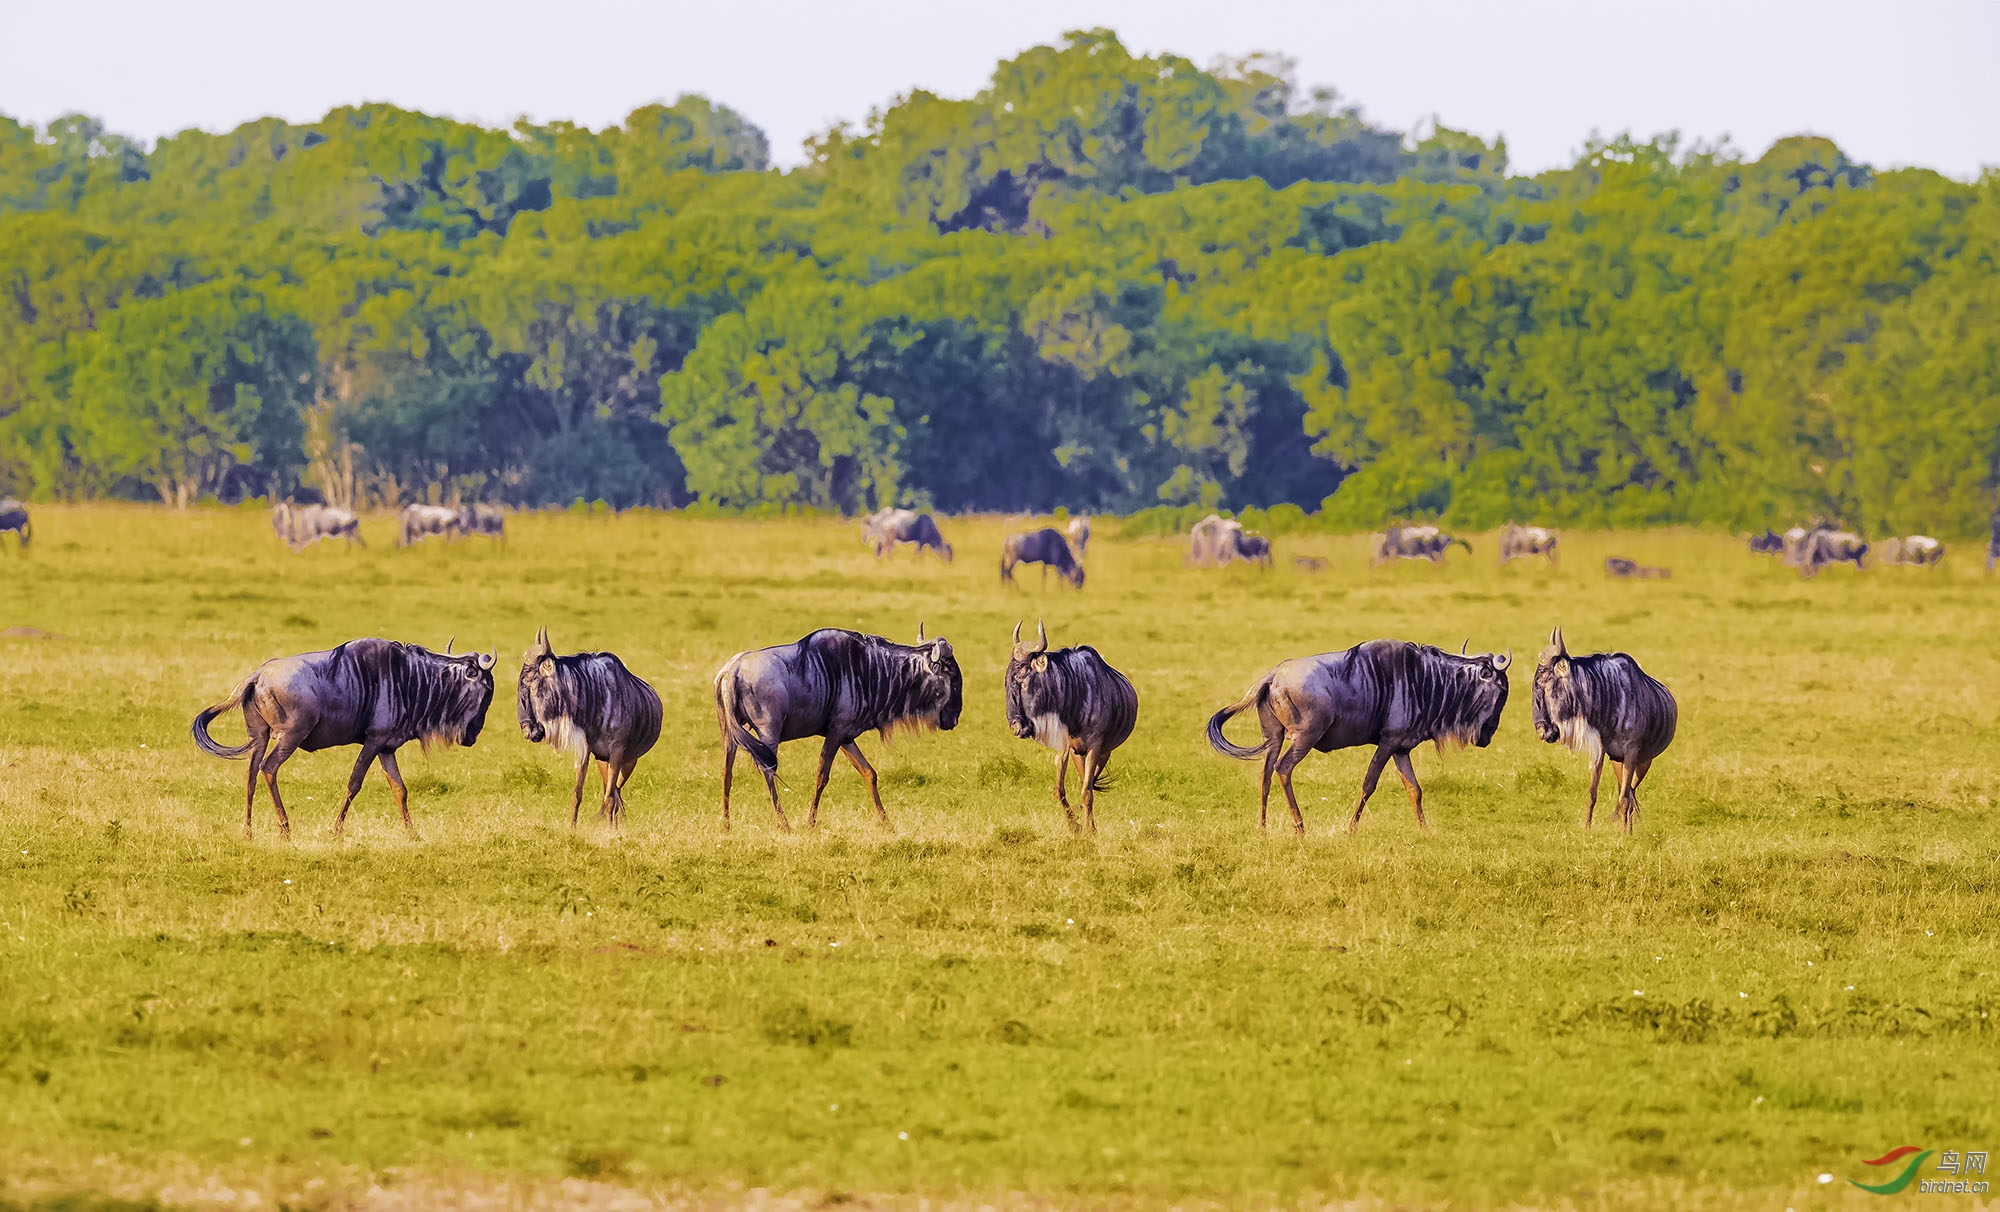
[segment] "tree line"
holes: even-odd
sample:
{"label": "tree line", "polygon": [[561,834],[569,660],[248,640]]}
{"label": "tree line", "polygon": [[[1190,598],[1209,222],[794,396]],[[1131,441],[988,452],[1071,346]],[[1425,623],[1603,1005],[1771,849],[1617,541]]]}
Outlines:
{"label": "tree line", "polygon": [[999,63],[985,91],[963,100],[917,92],[811,141],[803,168],[772,170],[765,135],[739,112],[690,94],[598,131],[563,123],[491,129],[380,105],[337,109],[310,126],[263,119],[221,135],[190,130],[146,148],[78,115],[35,128],[0,117],[0,490],[34,498],[316,496],[351,507],[424,499],[862,512],[891,502],[951,510],[1305,509],[1340,527],[1422,516],[1478,528],[1506,521],[1750,526],[1819,514],[1867,529],[1972,532],[1992,513],[2000,462],[2000,173],[1967,184],[1924,170],[1872,171],[1821,138],[1786,139],[1755,158],[1670,137],[1593,140],[1571,166],[1533,176],[1509,174],[1505,146],[1444,128],[1406,139],[1267,55],[1209,66],[1135,54],[1098,29]]}

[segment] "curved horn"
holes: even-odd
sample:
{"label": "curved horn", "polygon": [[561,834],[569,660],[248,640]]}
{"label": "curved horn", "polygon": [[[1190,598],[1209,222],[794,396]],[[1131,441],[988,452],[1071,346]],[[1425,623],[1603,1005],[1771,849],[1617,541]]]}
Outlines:
{"label": "curved horn", "polygon": [[1021,631],[1025,621],[1018,621],[1014,629],[1012,635],[1012,643],[1017,646],[1021,643]]}
{"label": "curved horn", "polygon": [[1460,655],[1465,656],[1469,647],[1469,636],[1462,644]]}
{"label": "curved horn", "polygon": [[1045,624],[1043,620],[1038,618],[1038,644],[1037,653],[1045,653],[1048,649],[1048,638],[1046,634]]}
{"label": "curved horn", "polygon": [[1563,655],[1567,655],[1566,645],[1561,634],[1559,625],[1552,630],[1551,642],[1556,648],[1559,654]]}
{"label": "curved horn", "polygon": [[1504,671],[1512,664],[1511,645],[1504,656],[1497,656],[1493,658],[1494,668],[1498,671]]}
{"label": "curved horn", "polygon": [[547,629],[544,625],[539,630],[537,638],[538,648],[545,654],[553,654],[552,646]]}
{"label": "curved horn", "polygon": [[917,634],[917,643],[920,645],[925,642],[925,633],[923,621],[920,619]]}
{"label": "curved horn", "polygon": [[448,639],[444,654],[448,656],[452,654],[452,648],[455,641],[455,635]]}

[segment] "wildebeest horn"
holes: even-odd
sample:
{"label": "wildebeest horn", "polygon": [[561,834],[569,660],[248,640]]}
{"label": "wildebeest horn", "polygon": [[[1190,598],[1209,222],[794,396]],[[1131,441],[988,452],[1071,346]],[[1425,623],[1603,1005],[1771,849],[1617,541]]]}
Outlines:
{"label": "wildebeest horn", "polygon": [[1044,621],[1038,618],[1038,644],[1037,653],[1045,653],[1048,649],[1048,641]]}
{"label": "wildebeest horn", "polygon": [[448,639],[446,647],[444,651],[444,655],[451,655],[452,648],[455,641],[455,635]]}
{"label": "wildebeest horn", "polygon": [[1556,648],[1558,655],[1566,655],[1566,646],[1562,637],[1559,625],[1552,630],[1551,639],[1551,644]]}
{"label": "wildebeest horn", "polygon": [[917,643],[920,645],[925,642],[925,632],[923,623],[920,619],[917,634]]}
{"label": "wildebeest horn", "polygon": [[1014,629],[1012,635],[1012,643],[1018,647],[1021,637],[1021,631],[1024,621],[1018,621]]}
{"label": "wildebeest horn", "polygon": [[1504,670],[1510,666],[1512,661],[1510,646],[1507,652],[1504,656],[1496,656],[1494,659],[1494,668],[1497,670]]}
{"label": "wildebeest horn", "polygon": [[552,654],[552,645],[546,627],[539,628],[537,639],[537,645],[540,651],[545,654]]}
{"label": "wildebeest horn", "polygon": [[1469,636],[1462,644],[1460,655],[1465,656],[1469,647]]}

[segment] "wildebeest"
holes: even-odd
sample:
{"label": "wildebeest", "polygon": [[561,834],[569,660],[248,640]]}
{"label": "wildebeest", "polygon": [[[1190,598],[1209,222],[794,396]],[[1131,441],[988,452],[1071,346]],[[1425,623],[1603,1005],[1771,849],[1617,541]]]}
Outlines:
{"label": "wildebeest", "polygon": [[1199,567],[1221,567],[1238,560],[1269,566],[1271,562],[1270,541],[1263,536],[1247,533],[1238,521],[1211,514],[1201,520],[1191,529],[1189,560]]}
{"label": "wildebeest", "polygon": [[295,553],[321,540],[339,538],[352,545],[367,546],[359,531],[359,519],[349,511],[335,507],[317,504],[299,505],[281,501],[273,507],[272,524],[275,533]]}
{"label": "wildebeest", "polygon": [[1390,526],[1384,532],[1374,535],[1371,566],[1376,566],[1395,558],[1410,559],[1425,559],[1435,563],[1442,563],[1447,549],[1454,544],[1463,546],[1469,555],[1473,549],[1468,541],[1445,533],[1433,525],[1409,526]]}
{"label": "wildebeest", "polygon": [[1990,576],[1996,563],[2000,561],[2000,510],[1996,510],[1992,518],[1986,571]]}
{"label": "wildebeest", "polygon": [[1558,564],[1559,530],[1510,524],[1503,527],[1499,535],[1500,563],[1503,567],[1514,559],[1543,555],[1552,567]]}
{"label": "wildebeest", "polygon": [[[414,833],[395,753],[406,743],[471,745],[476,742],[492,697],[494,655],[442,653],[385,639],[367,638],[346,642],[333,649],[268,660],[251,674],[228,697],[198,713],[190,727],[194,741],[204,752],[226,759],[250,757],[244,828],[248,837],[259,772],[264,776],[281,831],[289,837],[289,824],[277,785],[278,769],[299,748],[309,752],[349,745],[362,746],[332,829],[337,835],[372,762],[379,761],[407,830]],[[241,707],[249,739],[243,746],[225,747],[209,737],[208,724],[231,707]]]}
{"label": "wildebeest", "polygon": [[[1353,832],[1386,764],[1393,761],[1404,783],[1419,825],[1426,826],[1421,791],[1408,755],[1423,742],[1489,745],[1507,699],[1510,654],[1453,655],[1431,646],[1380,638],[1346,650],[1284,661],[1257,682],[1241,700],[1214,713],[1207,725],[1207,739],[1218,752],[1241,759],[1263,758],[1259,827],[1265,826],[1272,773],[1278,774],[1297,832],[1304,833],[1304,823],[1292,785],[1292,771],[1310,752],[1375,744],[1347,830]],[[1222,728],[1231,717],[1255,705],[1263,737],[1259,746],[1239,747],[1226,739]]]}
{"label": "wildebeest", "polygon": [[1609,557],[1605,562],[1605,572],[1614,578],[1629,579],[1671,579],[1672,575],[1671,570],[1664,567],[1643,565],[1632,560],[1620,557]]}
{"label": "wildebeest", "polygon": [[1078,559],[1086,558],[1087,549],[1091,536],[1091,522],[1089,516],[1078,515],[1071,518],[1064,530]]}
{"label": "wildebeest", "polygon": [[865,520],[863,526],[864,539],[871,547],[878,559],[889,555],[898,544],[915,544],[919,557],[928,548],[949,564],[953,559],[953,550],[944,539],[932,515],[905,509],[891,508],[882,510]]}
{"label": "wildebeest", "polygon": [[1315,573],[1323,571],[1328,567],[1328,561],[1322,557],[1311,557],[1301,556],[1294,559],[1295,568],[1302,572]]}
{"label": "wildebeest", "polygon": [[0,498],[0,535],[10,531],[17,536],[20,548],[24,551],[28,549],[32,536],[32,528],[28,510],[22,502],[11,498]]}
{"label": "wildebeest", "polygon": [[1811,578],[1830,563],[1851,562],[1857,570],[1863,569],[1865,558],[1869,550],[1869,544],[1857,534],[1848,531],[1816,530],[1808,534],[1799,552],[1798,569],[1803,577]]}
{"label": "wildebeest", "polygon": [[776,785],[777,747],[783,741],[815,736],[824,737],[807,825],[813,826],[835,753],[845,753],[864,779],[882,824],[889,823],[873,771],[855,741],[871,729],[887,740],[895,731],[914,728],[954,729],[962,712],[962,677],[950,645],[944,638],[926,640],[920,623],[916,646],[903,646],[881,637],[834,629],[815,630],[796,643],[742,652],[728,660],[715,676],[715,695],[724,748],[722,796],[724,827],[728,827],[733,766],[738,749],[746,750],[764,777],[780,827],[789,830]]}
{"label": "wildebeest", "polygon": [[1005,674],[1006,718],[1015,736],[1034,739],[1056,753],[1056,795],[1073,830],[1079,825],[1066,794],[1066,774],[1072,759],[1078,770],[1086,830],[1094,833],[1094,796],[1105,787],[1102,774],[1112,752],[1130,736],[1137,721],[1138,697],[1130,681],[1087,645],[1050,651],[1045,626],[1038,621],[1037,641],[1032,645],[1021,642],[1019,623],[1014,630],[1012,654]]}
{"label": "wildebeest", "polygon": [[480,535],[505,541],[505,511],[500,507],[483,504],[465,504],[457,509],[457,528],[460,535],[465,536]]}
{"label": "wildebeest", "polygon": [[1878,554],[1881,562],[1890,565],[1909,565],[1921,567],[1933,567],[1940,563],[1945,553],[1944,544],[1936,538],[1925,535],[1912,535],[1901,537],[1891,537],[1883,541]]}
{"label": "wildebeest", "polygon": [[1536,734],[1545,742],[1562,744],[1589,757],[1592,763],[1585,824],[1592,824],[1604,759],[1611,758],[1618,797],[1617,812],[1628,834],[1634,829],[1638,807],[1636,790],[1655,760],[1673,740],[1677,723],[1677,704],[1669,689],[1643,671],[1635,659],[1625,653],[1601,653],[1574,657],[1569,654],[1559,628],[1555,628],[1538,661],[1531,689],[1531,718]]}
{"label": "wildebeest", "polygon": [[1757,554],[1782,554],[1786,547],[1786,539],[1773,531],[1767,529],[1759,534],[1751,537],[1748,542],[1748,547],[1751,552]]}
{"label": "wildebeest", "polygon": [[458,510],[448,507],[419,504],[410,504],[404,508],[400,516],[398,547],[405,547],[430,537],[441,537],[449,541],[464,535]]}
{"label": "wildebeest", "polygon": [[1084,586],[1085,570],[1062,533],[1052,528],[1043,529],[1008,536],[1004,543],[1000,563],[1000,576],[1003,584],[1012,584],[1014,568],[1021,564],[1042,563],[1044,583],[1050,568],[1054,569],[1077,590]]}
{"label": "wildebeest", "polygon": [[575,757],[576,768],[571,825],[575,827],[590,761],[596,758],[605,790],[599,813],[614,829],[620,825],[624,808],[622,789],[639,761],[657,742],[662,722],[662,700],[648,683],[629,672],[617,656],[603,651],[557,656],[544,627],[524,658],[518,686],[518,725],[529,742],[546,743]]}

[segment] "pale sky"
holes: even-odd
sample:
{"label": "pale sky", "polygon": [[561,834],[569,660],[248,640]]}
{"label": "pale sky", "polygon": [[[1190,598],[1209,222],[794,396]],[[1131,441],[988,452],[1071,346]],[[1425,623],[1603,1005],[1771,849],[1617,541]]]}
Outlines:
{"label": "pale sky", "polygon": [[374,100],[499,125],[520,116],[604,126],[644,103],[696,91],[739,110],[766,131],[779,164],[799,163],[801,140],[841,119],[855,123],[913,86],[954,97],[977,93],[997,61],[1077,27],[1111,26],[1134,52],[1174,51],[1204,64],[1216,56],[1273,50],[1296,58],[1302,85],[1331,84],[1375,122],[1407,132],[1428,118],[1506,140],[1517,172],[1565,164],[1593,131],[1729,139],[1753,155],[1784,135],[1809,132],[1834,138],[1852,157],[1883,167],[1922,165],[1965,179],[2000,161],[2000,3],[1995,0],[1597,0],[1374,0],[1370,1],[1010,0],[980,4],[751,0],[727,2],[325,0],[0,0],[0,113],[36,123],[79,110],[146,140],[192,126],[219,131],[265,114],[310,122],[335,105]]}

